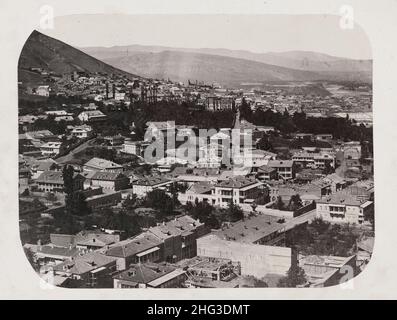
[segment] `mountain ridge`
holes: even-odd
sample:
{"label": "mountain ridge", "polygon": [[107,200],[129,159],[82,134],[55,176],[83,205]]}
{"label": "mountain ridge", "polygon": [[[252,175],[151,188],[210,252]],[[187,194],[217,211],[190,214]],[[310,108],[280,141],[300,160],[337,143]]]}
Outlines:
{"label": "mountain ridge", "polygon": [[137,73],[149,78],[169,78],[173,80],[185,82],[188,80],[196,80],[203,81],[207,83],[218,82],[225,85],[238,85],[243,82],[291,81],[301,81],[320,80],[321,76],[309,71],[294,70],[289,68],[281,67],[248,60],[244,59],[232,58],[219,55],[211,55],[199,53],[192,53],[168,51],[164,51],[156,53],[133,53],[129,56],[103,59],[108,63],[116,67],[133,73]]}
{"label": "mountain ridge", "polygon": [[[310,51],[300,51],[294,50],[282,52],[271,52],[259,53],[246,50],[236,50],[220,48],[175,48],[164,46],[148,46],[135,44],[127,46],[97,47],[84,47],[80,50],[89,53],[100,58],[111,58],[125,55],[128,51],[159,52],[163,51],[190,52],[224,56],[244,59],[301,70],[310,71],[367,71],[372,72],[372,59],[354,59],[334,56],[322,53]],[[349,69],[349,63],[351,66]]]}
{"label": "mountain ridge", "polygon": [[[48,71],[51,71],[57,74],[69,73],[75,71],[83,71],[91,73],[100,72],[102,73],[123,75],[129,77],[136,77],[136,75],[130,73],[116,68],[82,51],[59,40],[48,36],[36,30],[34,30],[27,39],[21,51],[18,63],[19,81],[29,78],[29,73],[31,68],[42,68]],[[39,81],[36,77],[35,82]]]}

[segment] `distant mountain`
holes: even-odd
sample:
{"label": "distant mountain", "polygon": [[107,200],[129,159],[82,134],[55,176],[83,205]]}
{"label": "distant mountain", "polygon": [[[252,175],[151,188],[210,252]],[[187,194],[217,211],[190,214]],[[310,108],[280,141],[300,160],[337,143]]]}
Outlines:
{"label": "distant mountain", "polygon": [[138,53],[158,53],[166,51],[207,54],[242,59],[293,69],[314,72],[316,77],[308,80],[315,80],[319,75],[321,79],[329,80],[336,80],[341,81],[348,80],[368,82],[372,82],[372,60],[358,60],[336,57],[321,53],[306,51],[297,51],[279,52],[257,53],[244,50],[215,49],[209,48],[196,49],[186,48],[174,48],[159,46],[152,46],[132,45],[130,46],[116,46],[108,48],[100,47],[94,47],[82,48],[83,51],[111,63],[116,63],[118,58],[135,55]]}
{"label": "distant mountain", "polygon": [[19,81],[34,82],[39,82],[42,80],[39,74],[30,72],[29,69],[33,67],[40,68],[53,72],[57,74],[67,73],[75,71],[84,71],[92,73],[99,72],[110,74],[117,74],[132,77],[135,75],[118,69],[99,60],[67,44],[43,34],[35,30],[31,34],[27,40],[23,48],[20,56],[18,65],[19,77]]}
{"label": "distant mountain", "polygon": [[243,59],[232,58],[218,55],[214,55],[195,53],[168,51],[163,51],[155,53],[132,52],[127,56],[103,59],[108,63],[118,68],[147,77],[153,78],[164,79],[168,78],[178,81],[197,80],[209,83],[216,82],[227,85],[238,85],[245,82],[292,81],[303,81],[320,79],[321,77],[315,73],[307,71],[297,70],[281,67]]}

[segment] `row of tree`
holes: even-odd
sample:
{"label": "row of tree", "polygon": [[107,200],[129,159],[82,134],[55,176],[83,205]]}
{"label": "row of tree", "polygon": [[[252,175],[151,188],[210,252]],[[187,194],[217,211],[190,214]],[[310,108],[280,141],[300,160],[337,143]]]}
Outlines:
{"label": "row of tree", "polygon": [[346,225],[332,224],[319,218],[315,218],[310,224],[303,224],[295,227],[286,233],[286,247],[293,247],[303,254],[310,255],[324,255],[341,256],[346,257],[354,254],[357,248],[356,243],[359,237],[359,233],[351,225]]}

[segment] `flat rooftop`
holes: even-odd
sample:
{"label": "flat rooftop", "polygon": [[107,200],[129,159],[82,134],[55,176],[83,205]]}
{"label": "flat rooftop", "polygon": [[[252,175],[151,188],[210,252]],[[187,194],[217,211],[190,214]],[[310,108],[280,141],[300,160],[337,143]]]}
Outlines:
{"label": "flat rooftop", "polygon": [[243,220],[233,223],[228,226],[218,231],[214,231],[213,234],[224,240],[230,240],[245,243],[254,243],[259,240],[275,232],[280,231],[285,227],[285,223],[280,223],[276,222],[281,218],[262,214],[257,216],[252,217],[248,217]]}

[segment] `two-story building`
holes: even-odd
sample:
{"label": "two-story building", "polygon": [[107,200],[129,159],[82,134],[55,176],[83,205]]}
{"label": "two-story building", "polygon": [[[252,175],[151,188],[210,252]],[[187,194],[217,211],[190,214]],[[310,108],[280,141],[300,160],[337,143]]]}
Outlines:
{"label": "two-story building", "polygon": [[53,267],[54,275],[65,276],[77,281],[80,285],[80,287],[93,288],[109,288],[113,287],[113,282],[112,277],[116,271],[116,259],[96,251],[92,251],[85,254],[78,255],[71,260],[67,260]]}
{"label": "two-story building", "polygon": [[91,186],[96,187],[102,187],[103,193],[109,193],[125,189],[129,187],[129,178],[123,174],[118,172],[97,171],[91,178]]}
{"label": "two-story building", "polygon": [[[37,179],[36,181],[39,191],[46,192],[63,192],[64,184],[63,175],[61,171],[44,171]],[[83,190],[83,186],[85,178],[81,175],[75,172],[73,176],[74,187],[74,191],[78,191]]]}
{"label": "two-story building", "polygon": [[83,125],[79,126],[74,126],[71,131],[71,134],[76,137],[82,139],[87,138],[91,136],[93,132],[92,131],[92,127],[87,125]]}
{"label": "two-story building", "polygon": [[279,179],[287,180],[295,178],[295,168],[294,161],[290,160],[270,160],[267,165],[272,168],[276,169]]}
{"label": "two-story building", "polygon": [[133,181],[132,185],[133,193],[137,195],[139,197],[144,197],[150,192],[156,189],[160,189],[166,191],[167,191],[170,186],[175,182],[163,176],[151,176],[149,177],[145,177],[141,179],[137,179],[136,181]]}
{"label": "two-story building", "polygon": [[364,199],[359,199],[355,196],[350,194],[343,191],[341,191],[321,199],[316,202],[316,216],[321,218],[327,221],[338,223],[348,223],[363,224],[365,216],[375,209],[372,201],[362,200]]}
{"label": "two-story building", "polygon": [[128,268],[132,264],[142,263],[147,262],[154,262],[161,261],[163,257],[162,252],[162,241],[156,237],[152,234],[145,232],[136,237],[124,240],[110,246],[105,252],[106,255],[112,257],[116,258],[117,270],[124,270]]}
{"label": "two-story building", "polygon": [[238,205],[244,203],[248,199],[256,199],[259,194],[260,188],[263,185],[254,178],[249,178],[242,176],[236,176],[238,177],[228,179],[228,180],[220,182],[216,184],[214,189],[214,193],[216,197],[216,204],[221,207],[227,207],[231,203]]}
{"label": "two-story building", "polygon": [[323,169],[329,166],[333,168],[335,168],[335,156],[330,153],[322,152],[308,152],[302,151],[294,154],[292,158],[292,159],[296,165],[297,164],[304,168],[308,167],[313,168],[318,168]]}
{"label": "two-story building", "polygon": [[52,156],[56,155],[60,153],[62,149],[62,142],[58,141],[53,141],[51,142],[47,142],[40,146],[40,150],[43,156]]}

